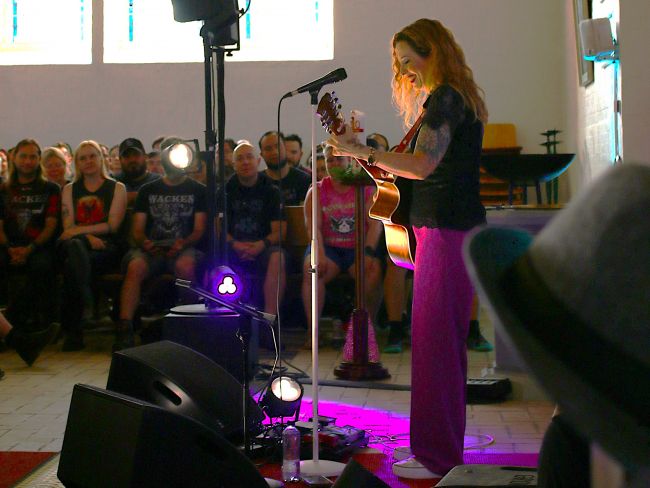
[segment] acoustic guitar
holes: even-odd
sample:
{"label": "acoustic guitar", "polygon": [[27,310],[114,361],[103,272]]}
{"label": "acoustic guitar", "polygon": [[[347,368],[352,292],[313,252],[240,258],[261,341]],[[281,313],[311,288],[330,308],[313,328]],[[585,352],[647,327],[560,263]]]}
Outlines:
{"label": "acoustic guitar", "polygon": [[[413,270],[415,253],[415,237],[409,222],[409,213],[412,191],[412,180],[400,178],[375,166],[369,166],[365,160],[355,158],[375,183],[377,190],[374,195],[373,203],[369,209],[369,217],[381,221],[384,227],[387,248],[392,261],[398,266]],[[323,126],[328,132],[340,136],[346,132],[345,122],[340,112],[340,106],[337,98],[326,92],[318,103],[317,112]],[[402,151],[406,144],[401,144]]]}

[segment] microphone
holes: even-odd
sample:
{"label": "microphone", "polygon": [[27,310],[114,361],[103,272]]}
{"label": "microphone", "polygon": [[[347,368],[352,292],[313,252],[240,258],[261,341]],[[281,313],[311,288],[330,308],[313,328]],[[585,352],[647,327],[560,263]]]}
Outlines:
{"label": "microphone", "polygon": [[332,83],[338,82],[343,80],[347,78],[347,74],[344,68],[339,68],[320,78],[316,80],[306,84],[293,91],[287,93],[281,98],[286,98],[291,97],[298,94],[306,92],[310,92],[314,90],[319,90],[323,86]]}

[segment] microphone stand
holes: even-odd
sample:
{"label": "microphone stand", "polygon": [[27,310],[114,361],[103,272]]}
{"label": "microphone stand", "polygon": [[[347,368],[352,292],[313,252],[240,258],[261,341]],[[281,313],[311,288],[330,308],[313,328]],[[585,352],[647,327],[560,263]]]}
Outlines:
{"label": "microphone stand", "polygon": [[345,467],[345,464],[327,460],[319,460],[319,444],[318,387],[319,336],[318,271],[319,257],[318,222],[318,189],[317,180],[316,133],[316,111],[318,104],[318,94],[320,86],[309,91],[311,108],[311,133],[312,175],[311,195],[312,199],[311,254],[310,260],[311,286],[312,361],[312,443],[313,455],[312,460],[300,461],[301,474],[310,475],[336,476],[340,475]]}
{"label": "microphone stand", "polygon": [[243,371],[242,398],[243,419],[242,424],[244,436],[244,448],[246,456],[250,459],[251,455],[251,443],[250,434],[248,426],[248,417],[249,411],[248,407],[250,394],[249,383],[249,378],[248,353],[253,319],[263,322],[272,327],[276,319],[275,315],[260,311],[253,307],[238,301],[234,302],[225,301],[212,293],[198,286],[189,281],[181,279],[176,279],[175,284],[180,287],[186,288],[198,295],[219,305],[232,311],[239,313],[239,327],[237,335],[242,345]]}

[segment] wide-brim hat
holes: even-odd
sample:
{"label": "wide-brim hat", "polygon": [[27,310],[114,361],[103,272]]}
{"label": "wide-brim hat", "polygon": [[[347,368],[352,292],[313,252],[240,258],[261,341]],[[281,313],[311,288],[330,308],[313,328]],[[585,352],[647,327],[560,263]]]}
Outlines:
{"label": "wide-brim hat", "polygon": [[484,227],[473,232],[465,244],[465,258],[469,273],[495,324],[504,334],[504,340],[517,351],[527,367],[579,432],[599,444],[622,462],[638,466],[650,466],[650,166],[627,163],[606,171],[567,206],[534,238],[528,232],[513,228]]}

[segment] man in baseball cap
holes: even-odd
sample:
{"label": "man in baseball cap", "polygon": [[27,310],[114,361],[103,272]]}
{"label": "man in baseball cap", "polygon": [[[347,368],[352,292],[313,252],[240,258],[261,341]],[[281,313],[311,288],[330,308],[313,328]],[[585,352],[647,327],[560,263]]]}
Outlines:
{"label": "man in baseball cap", "polygon": [[120,143],[119,148],[119,158],[122,171],[115,179],[125,184],[127,191],[127,205],[132,208],[138,190],[145,184],[156,180],[160,178],[159,174],[152,173],[147,170],[147,155],[141,140],[134,138],[127,138]]}

